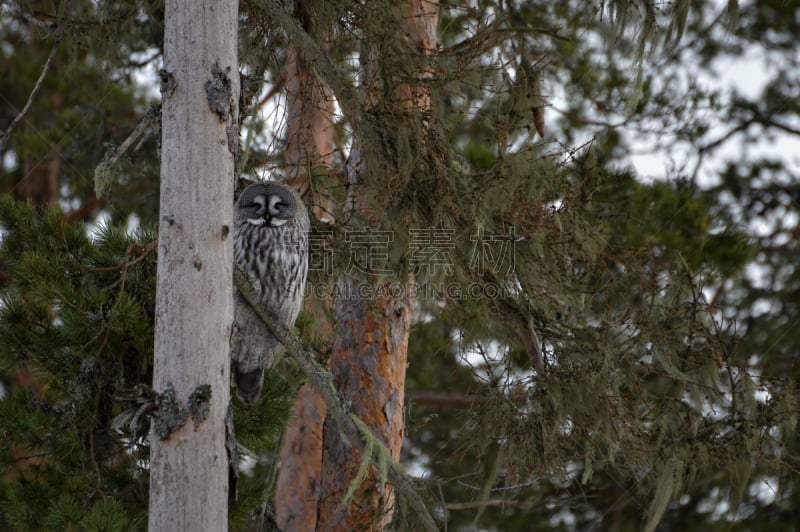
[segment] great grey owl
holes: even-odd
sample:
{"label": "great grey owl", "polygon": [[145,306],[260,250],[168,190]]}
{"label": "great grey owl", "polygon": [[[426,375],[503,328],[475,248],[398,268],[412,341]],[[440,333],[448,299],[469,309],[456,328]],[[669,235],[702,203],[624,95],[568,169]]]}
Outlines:
{"label": "great grey owl", "polygon": [[[308,244],[309,218],[302,201],[290,187],[274,182],[253,184],[243,191],[236,205],[234,220],[234,259],[249,276],[261,304],[267,312],[288,328],[292,327],[301,309],[308,267]],[[235,328],[232,347],[232,371],[239,398],[249,404],[255,402],[261,392],[264,370],[273,366],[280,344],[237,290],[235,296],[234,322]]]}

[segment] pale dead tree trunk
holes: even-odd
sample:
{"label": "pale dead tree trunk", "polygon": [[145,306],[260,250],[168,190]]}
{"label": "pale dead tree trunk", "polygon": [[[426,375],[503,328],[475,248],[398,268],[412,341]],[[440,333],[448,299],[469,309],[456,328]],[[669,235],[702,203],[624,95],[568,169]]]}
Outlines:
{"label": "pale dead tree trunk", "polygon": [[[363,421],[386,446],[395,460],[399,458],[404,431],[404,404],[407,352],[413,303],[406,289],[403,297],[378,297],[368,300],[358,288],[363,283],[376,284],[375,279],[369,276],[344,273],[337,280],[338,292],[348,296],[334,301],[333,309],[340,337],[331,359],[331,371],[339,395],[350,404],[354,414]],[[357,475],[362,456],[343,440],[334,422],[329,418],[324,426],[323,445],[323,464],[317,530],[382,530],[390,524],[394,513],[394,495],[390,484],[372,466],[366,478],[356,490],[349,504],[343,505],[350,484]],[[402,30],[410,46],[424,56],[431,53],[436,44],[435,32],[438,18],[438,4],[424,0],[411,0],[405,4],[405,26]],[[394,97],[400,111],[426,112],[429,108],[430,99],[421,82],[399,85]],[[356,139],[346,169],[354,190],[359,195],[370,184],[362,154],[363,143]],[[375,214],[368,211],[364,197],[353,197],[351,203],[367,221],[375,218]],[[373,294],[393,294],[386,284],[382,290],[371,290]],[[417,72],[419,79],[431,76],[429,70]],[[374,105],[374,94],[368,94],[364,100]]]}
{"label": "pale dead tree trunk", "polygon": [[[325,184],[330,170],[334,145],[333,102],[331,89],[314,74],[312,65],[301,50],[290,44],[288,48],[286,74],[287,85],[286,148],[287,181],[310,203],[312,216],[330,222],[334,222],[333,209]],[[298,394],[282,441],[280,453],[280,466],[275,495],[275,515],[278,526],[285,531],[314,530],[316,526],[322,459],[322,430],[327,411],[323,401],[310,385],[305,384]],[[304,311],[311,314],[316,330],[323,334],[331,329],[326,308],[327,302],[317,300],[311,291],[307,296]],[[312,1],[300,1],[295,4],[295,16],[310,36],[317,34]]]}
{"label": "pale dead tree trunk", "polygon": [[229,367],[230,337],[233,312],[232,281],[232,233],[234,156],[238,140],[236,124],[239,83],[237,63],[237,1],[219,2],[211,0],[166,0],[164,66],[162,73],[162,114],[161,175],[154,373],[154,391],[158,393],[151,437],[149,530],[156,531],[201,530],[227,531],[228,477],[229,464],[226,443],[225,419],[230,399]]}

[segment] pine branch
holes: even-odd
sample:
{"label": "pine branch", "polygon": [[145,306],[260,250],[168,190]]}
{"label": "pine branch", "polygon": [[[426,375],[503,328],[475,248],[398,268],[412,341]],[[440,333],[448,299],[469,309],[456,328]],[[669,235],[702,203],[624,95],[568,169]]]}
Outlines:
{"label": "pine branch", "polygon": [[346,79],[330,59],[330,55],[304,30],[296,18],[294,18],[278,0],[264,0],[267,14],[278,25],[282,28],[293,45],[303,52],[313,67],[313,71],[323,79],[332,90],[343,113],[357,132],[356,137],[369,142],[379,148],[370,150],[374,155],[382,158],[383,151],[380,145],[381,136],[376,125],[367,118],[362,110],[362,103],[359,99],[357,91]]}
{"label": "pine branch", "polygon": [[[78,267],[85,271],[97,273],[122,271],[123,273],[129,268],[139,263],[157,248],[158,243],[157,238],[144,246],[137,242],[131,243],[126,250],[122,263],[113,266],[97,267],[87,267],[79,264]],[[129,259],[132,253],[135,248],[141,249],[142,253],[134,259]]]}
{"label": "pine branch", "polygon": [[[290,331],[281,325],[260,306],[255,293],[246,274],[236,265],[233,272],[234,285],[274,335],[284,346],[287,352],[298,365],[310,383],[326,404],[328,411],[334,418],[345,439],[352,445],[359,445],[360,451],[364,451],[363,435],[338,396],[330,373],[319,364],[314,357]],[[436,531],[437,527],[427,508],[398,463],[393,461],[388,471],[389,479],[407,499],[428,531]],[[374,457],[384,453],[373,453]],[[375,466],[381,468],[380,464],[375,462]],[[384,445],[379,440],[378,445]]]}
{"label": "pine branch", "polygon": [[483,396],[479,396],[456,394],[452,394],[429,392],[418,392],[416,393],[408,393],[406,396],[406,403],[421,406],[447,407],[459,409],[470,409],[479,406],[490,405],[498,402],[495,398]]}

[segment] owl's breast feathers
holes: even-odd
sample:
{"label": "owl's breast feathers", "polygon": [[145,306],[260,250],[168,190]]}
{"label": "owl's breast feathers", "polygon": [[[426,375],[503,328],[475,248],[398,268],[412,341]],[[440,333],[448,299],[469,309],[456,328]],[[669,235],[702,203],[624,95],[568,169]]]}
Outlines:
{"label": "owl's breast feathers", "polygon": [[307,268],[308,230],[301,220],[294,219],[281,226],[273,226],[268,224],[256,226],[241,218],[234,226],[235,238],[234,259],[249,275],[261,303],[269,313],[289,327],[293,325],[301,309]]}

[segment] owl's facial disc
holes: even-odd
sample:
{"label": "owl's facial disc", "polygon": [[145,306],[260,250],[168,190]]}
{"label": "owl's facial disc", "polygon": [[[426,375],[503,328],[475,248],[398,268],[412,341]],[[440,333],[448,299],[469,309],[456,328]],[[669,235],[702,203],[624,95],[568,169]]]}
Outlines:
{"label": "owl's facial disc", "polygon": [[239,199],[237,216],[244,220],[249,224],[260,227],[267,225],[274,227],[279,227],[295,219],[298,213],[297,201],[290,190],[280,185],[267,183],[253,185],[244,191]]}

